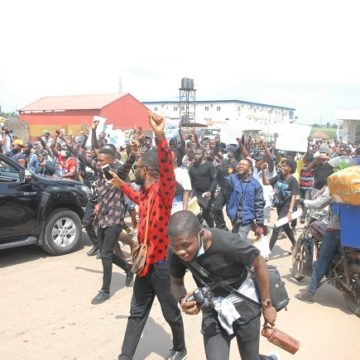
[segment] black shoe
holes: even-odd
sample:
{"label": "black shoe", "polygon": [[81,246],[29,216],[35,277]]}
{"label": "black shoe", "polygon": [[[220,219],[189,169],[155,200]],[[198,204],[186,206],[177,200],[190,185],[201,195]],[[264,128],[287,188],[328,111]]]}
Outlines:
{"label": "black shoe", "polygon": [[91,303],[94,304],[100,304],[109,299],[110,295],[110,294],[105,292],[101,290],[100,290],[98,294],[92,299]]}
{"label": "black shoe", "polygon": [[99,253],[99,249],[97,245],[96,247],[95,244],[87,253],[88,256],[93,256],[98,254]]}
{"label": "black shoe", "polygon": [[180,351],[172,350],[168,357],[167,356],[166,360],[186,360],[187,358],[187,351],[185,350]]}
{"label": "black shoe", "polygon": [[130,269],[126,272],[126,276],[125,283],[126,287],[128,287],[132,286],[134,275],[131,271]]}
{"label": "black shoe", "polygon": [[300,223],[303,224],[305,224],[305,218],[300,217],[302,218],[300,218]]}
{"label": "black shoe", "polygon": [[101,257],[100,252],[97,252],[96,257],[96,259],[101,259]]}

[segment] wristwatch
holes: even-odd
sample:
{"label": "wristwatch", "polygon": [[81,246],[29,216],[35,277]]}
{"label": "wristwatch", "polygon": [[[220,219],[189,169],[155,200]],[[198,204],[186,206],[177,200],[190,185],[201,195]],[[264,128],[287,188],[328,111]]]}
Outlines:
{"label": "wristwatch", "polygon": [[262,309],[263,308],[268,308],[272,306],[271,301],[270,299],[266,299],[266,300],[261,302]]}

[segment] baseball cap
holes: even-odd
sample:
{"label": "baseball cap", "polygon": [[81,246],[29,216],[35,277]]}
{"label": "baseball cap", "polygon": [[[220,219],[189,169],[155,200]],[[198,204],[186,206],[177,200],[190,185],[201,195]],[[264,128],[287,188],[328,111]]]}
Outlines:
{"label": "baseball cap", "polygon": [[323,144],[320,145],[319,150],[320,153],[324,153],[328,154],[330,150],[329,146],[328,145],[323,143]]}

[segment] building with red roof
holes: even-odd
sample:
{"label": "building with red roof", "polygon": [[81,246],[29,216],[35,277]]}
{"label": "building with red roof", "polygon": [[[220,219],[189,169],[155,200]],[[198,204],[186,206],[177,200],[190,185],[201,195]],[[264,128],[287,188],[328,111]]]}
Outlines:
{"label": "building with red roof", "polygon": [[149,130],[148,117],[148,108],[134,97],[128,94],[108,94],[92,95],[60,96],[44,97],[19,109],[19,116],[20,120],[28,122],[30,129],[30,137],[40,136],[46,128],[52,134],[59,128],[64,128],[68,134],[71,131],[75,134],[90,127],[95,116],[99,116],[107,119],[106,124],[113,125],[114,130],[119,129],[124,130],[131,129],[135,127],[141,127],[145,130]]}

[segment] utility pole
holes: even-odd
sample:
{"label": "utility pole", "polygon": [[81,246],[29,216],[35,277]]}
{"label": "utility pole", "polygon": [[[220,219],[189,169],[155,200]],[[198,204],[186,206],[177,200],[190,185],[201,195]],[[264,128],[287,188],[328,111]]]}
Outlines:
{"label": "utility pole", "polygon": [[120,75],[118,78],[118,92],[120,95],[123,91],[123,87],[122,78]]}

